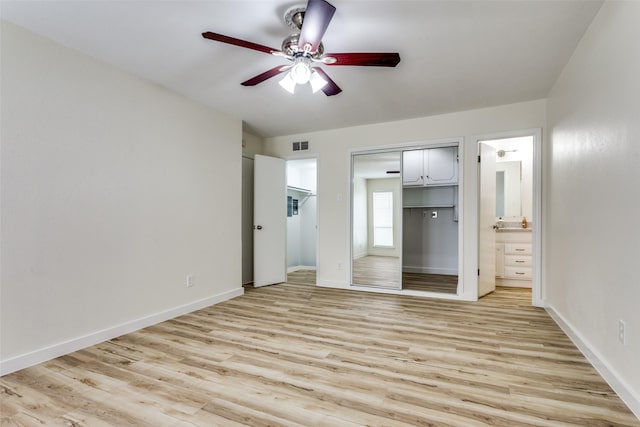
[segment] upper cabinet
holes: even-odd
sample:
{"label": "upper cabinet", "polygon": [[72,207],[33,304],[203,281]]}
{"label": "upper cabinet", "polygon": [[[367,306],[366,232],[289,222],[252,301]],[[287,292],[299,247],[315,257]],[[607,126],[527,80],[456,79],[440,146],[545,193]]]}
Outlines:
{"label": "upper cabinet", "polygon": [[458,147],[441,147],[419,150],[403,151],[403,186],[422,186],[455,185],[458,183]]}

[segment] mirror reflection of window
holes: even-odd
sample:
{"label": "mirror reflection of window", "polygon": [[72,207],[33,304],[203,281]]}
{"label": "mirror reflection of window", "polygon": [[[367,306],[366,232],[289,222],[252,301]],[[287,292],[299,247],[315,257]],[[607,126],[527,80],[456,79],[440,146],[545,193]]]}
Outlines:
{"label": "mirror reflection of window", "polygon": [[393,247],[393,194],[392,192],[373,192],[373,229],[374,247]]}

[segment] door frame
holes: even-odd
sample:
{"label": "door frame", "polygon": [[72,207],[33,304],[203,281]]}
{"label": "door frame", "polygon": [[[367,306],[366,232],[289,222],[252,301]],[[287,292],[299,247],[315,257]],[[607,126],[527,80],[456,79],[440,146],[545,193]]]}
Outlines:
{"label": "door frame", "polygon": [[[533,173],[532,206],[534,225],[532,229],[532,252],[533,256],[532,265],[533,276],[532,281],[532,305],[538,307],[545,307],[545,292],[542,282],[542,252],[541,237],[544,226],[542,214],[542,128],[527,129],[498,132],[478,135],[474,135],[474,144],[479,153],[479,143],[487,140],[513,138],[529,136],[533,137]],[[480,192],[479,183],[476,183],[476,189],[477,195],[476,199],[477,203],[476,216],[477,232],[479,233],[479,207]],[[476,242],[476,251],[478,251],[478,246],[479,242]],[[480,165],[477,163],[478,172]]]}

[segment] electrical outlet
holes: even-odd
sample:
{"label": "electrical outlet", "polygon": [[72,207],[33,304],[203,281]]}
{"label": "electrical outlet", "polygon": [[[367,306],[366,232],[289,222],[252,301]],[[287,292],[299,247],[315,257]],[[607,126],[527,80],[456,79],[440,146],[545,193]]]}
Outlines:
{"label": "electrical outlet", "polygon": [[618,339],[621,344],[626,345],[626,323],[622,320],[620,318],[618,326]]}
{"label": "electrical outlet", "polygon": [[194,280],[194,276],[192,275],[187,275],[186,280],[187,287],[193,287],[195,284]]}

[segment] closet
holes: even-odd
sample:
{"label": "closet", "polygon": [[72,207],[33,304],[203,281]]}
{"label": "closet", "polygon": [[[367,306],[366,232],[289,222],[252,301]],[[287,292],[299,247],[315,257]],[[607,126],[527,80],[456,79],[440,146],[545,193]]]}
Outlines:
{"label": "closet", "polygon": [[458,276],[458,146],[450,146],[403,151],[402,181],[403,185],[403,248],[402,257],[403,289],[421,290],[432,292],[457,293]]}
{"label": "closet", "polygon": [[[458,186],[459,166],[458,143],[444,146],[399,149],[382,152],[357,153],[352,155],[352,285],[369,286],[418,291],[456,294],[458,285],[459,221],[459,195]],[[382,197],[384,192],[392,205],[384,216],[387,224],[377,224],[374,197]],[[382,245],[375,243],[375,231],[385,226],[392,229],[387,232],[390,241]]]}
{"label": "closet", "polygon": [[317,166],[316,159],[287,160],[287,272],[302,270],[316,270],[317,225]]}

